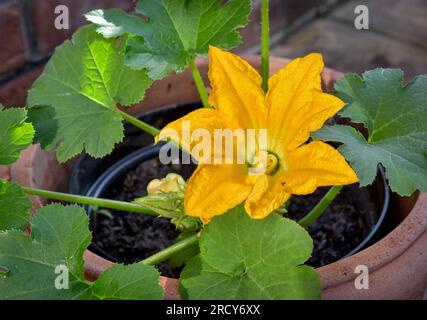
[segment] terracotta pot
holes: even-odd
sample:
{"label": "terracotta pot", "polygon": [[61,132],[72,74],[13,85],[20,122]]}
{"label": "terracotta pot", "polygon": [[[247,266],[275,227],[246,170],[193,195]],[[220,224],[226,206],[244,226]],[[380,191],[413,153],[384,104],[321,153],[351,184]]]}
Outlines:
{"label": "terracotta pot", "polygon": [[[355,255],[317,269],[321,277],[324,299],[406,299],[421,298],[427,282],[427,193],[420,193],[408,198],[402,198],[394,196],[391,215],[394,221],[387,236],[373,245]],[[65,191],[73,161],[61,166],[56,162],[54,153],[42,151],[38,146],[33,146],[24,152],[20,160],[9,168],[1,169],[13,180],[26,186],[42,188],[50,190]],[[198,101],[199,97],[190,73],[187,71],[178,75],[174,74],[161,81],[157,81],[149,91],[143,103],[134,107],[126,109],[131,115],[139,115],[148,110],[171,104],[184,104]],[[94,280],[106,269],[112,265],[112,263],[86,250],[85,259],[85,268],[88,279]],[[356,276],[355,270],[358,265],[366,265],[369,271],[370,285],[368,290],[356,290],[354,283]],[[170,279],[162,277],[160,281],[165,290],[165,299],[179,299],[178,280]],[[330,90],[335,80],[343,74],[326,68],[322,76],[325,90]],[[276,72],[290,60],[279,58],[271,58],[271,72]],[[205,60],[199,60],[198,64],[206,82],[208,64]],[[257,57],[251,56],[246,58],[250,63],[259,69],[261,60]],[[41,206],[46,200],[33,197],[34,208]]]}

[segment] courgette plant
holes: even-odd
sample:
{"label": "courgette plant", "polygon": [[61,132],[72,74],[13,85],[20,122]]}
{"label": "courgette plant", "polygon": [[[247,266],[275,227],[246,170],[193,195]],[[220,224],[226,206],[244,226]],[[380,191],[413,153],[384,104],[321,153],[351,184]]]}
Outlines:
{"label": "courgette plant", "polygon": [[[198,168],[188,182],[175,175],[153,182],[150,194],[131,203],[86,197],[26,187],[0,179],[0,299],[162,299],[163,295],[155,265],[165,260],[185,265],[180,277],[181,297],[188,299],[317,299],[321,297],[320,279],[315,269],[305,265],[313,249],[313,243],[305,228],[322,214],[344,185],[359,182],[360,186],[372,184],[379,164],[384,166],[392,190],[402,195],[409,195],[418,189],[427,192],[427,76],[420,76],[403,86],[403,72],[396,69],[377,69],[365,72],[362,77],[349,73],[337,82],[335,95],[322,93],[320,76],[324,62],[319,54],[311,54],[293,61],[269,79],[269,41],[268,0],[262,0],[262,75],[241,58],[225,51],[236,47],[242,41],[237,29],[246,26],[251,10],[251,0],[139,0],[132,14],[116,9],[92,11],[85,15],[90,24],[77,30],[73,37],[58,47],[41,75],[29,90],[27,107],[0,109],[0,165],[13,164],[30,144],[39,143],[46,150],[55,149],[59,162],[64,162],[84,152],[96,158],[108,155],[123,138],[123,121],[127,122],[154,136],[156,141],[166,140],[191,153],[198,161]],[[30,222],[31,195],[73,203],[169,218],[183,232],[175,244],[138,263],[112,266],[93,283],[85,279],[83,253],[91,241],[87,213],[78,205],[50,204],[38,210]],[[141,101],[152,83],[189,67],[204,107],[170,124],[161,130],[127,114],[125,108]],[[216,128],[269,129],[266,149],[254,149],[255,158],[242,164],[214,164],[192,152],[195,140],[169,135],[170,129],[181,129],[187,119],[210,132]],[[299,224],[282,216],[291,194],[310,194],[320,186],[333,186],[316,207]],[[208,92],[194,60],[210,53],[210,78],[212,90]],[[367,136],[348,125],[323,126],[324,122],[337,113],[366,128]],[[67,269],[67,286],[58,291],[56,282],[58,265]],[[323,141],[341,142],[338,151]]]}

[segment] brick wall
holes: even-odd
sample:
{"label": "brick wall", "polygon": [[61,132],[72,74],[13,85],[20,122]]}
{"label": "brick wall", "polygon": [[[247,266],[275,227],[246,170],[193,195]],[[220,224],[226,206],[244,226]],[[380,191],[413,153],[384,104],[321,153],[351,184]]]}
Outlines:
{"label": "brick wall", "polygon": [[[125,10],[130,10],[133,6],[133,0],[0,0],[0,102],[6,106],[22,106],[25,102],[27,90],[42,71],[43,67],[55,47],[71,36],[75,29],[85,23],[83,14],[93,9],[100,8],[119,7]],[[323,8],[340,0],[270,0],[271,10],[271,22],[272,42],[274,43],[281,40],[284,34],[313,16]],[[254,0],[254,10],[251,17],[251,22],[242,32],[244,43],[237,51],[253,53],[257,51],[260,35],[260,14],[261,0]],[[58,30],[54,28],[55,15],[54,10],[57,5],[65,5],[69,8],[70,24],[70,30]]]}

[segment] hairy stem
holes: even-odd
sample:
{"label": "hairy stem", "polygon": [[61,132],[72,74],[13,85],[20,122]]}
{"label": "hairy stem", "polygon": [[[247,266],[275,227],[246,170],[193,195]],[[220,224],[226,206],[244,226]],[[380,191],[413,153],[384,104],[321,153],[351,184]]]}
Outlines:
{"label": "hairy stem", "polygon": [[139,128],[144,131],[153,136],[157,136],[160,132],[160,130],[136,118],[128,114],[123,111],[119,110],[124,120]]}
{"label": "hairy stem", "polygon": [[26,194],[38,196],[49,199],[54,200],[69,202],[99,207],[116,210],[131,212],[140,214],[144,214],[152,216],[158,216],[158,214],[151,210],[141,205],[137,204],[113,200],[89,197],[49,191],[33,188],[21,187]]}
{"label": "hairy stem", "polygon": [[262,56],[262,87],[265,93],[268,91],[269,67],[269,0],[262,0],[262,36],[261,40]]}
{"label": "hairy stem", "polygon": [[329,189],[329,190],[317,205],[302,219],[298,222],[302,227],[306,228],[310,225],[322,215],[339,193],[343,187],[344,186],[334,186]]}
{"label": "hairy stem", "polygon": [[188,63],[190,67],[195,83],[201,99],[204,107],[210,107],[208,100],[208,94],[202,78],[200,73],[195,62],[195,59],[191,59]]}
{"label": "hairy stem", "polygon": [[196,235],[191,236],[180,241],[157,253],[149,257],[142,261],[144,264],[149,265],[155,265],[168,259],[175,254],[176,254],[197,244],[199,239],[199,234],[194,234]]}

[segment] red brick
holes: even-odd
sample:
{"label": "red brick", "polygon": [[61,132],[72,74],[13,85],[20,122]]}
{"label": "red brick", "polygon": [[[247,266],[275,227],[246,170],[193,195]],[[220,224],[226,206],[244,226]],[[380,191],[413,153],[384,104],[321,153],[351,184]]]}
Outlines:
{"label": "red brick", "polygon": [[[133,0],[87,0],[83,1],[69,0],[39,0],[33,2],[32,13],[32,24],[34,40],[34,44],[37,51],[43,55],[47,55],[57,46],[72,35],[76,29],[87,22],[82,15],[94,9],[117,7],[126,10],[130,10],[133,6]],[[57,5],[65,5],[69,8],[70,22],[70,30],[58,30],[54,27],[54,23],[56,16],[54,12]]]}
{"label": "red brick", "polygon": [[25,58],[26,56],[23,38],[23,33],[21,27],[21,17],[18,5],[11,3],[13,4],[0,5],[0,32],[1,36],[0,47],[0,74],[8,72],[20,66],[25,63]]}
{"label": "red brick", "polygon": [[24,106],[26,101],[27,93],[29,89],[37,78],[41,73],[44,67],[39,67],[19,76],[8,82],[0,87],[0,101],[5,107],[20,106]]}
{"label": "red brick", "polygon": [[0,165],[0,179],[9,180],[10,180],[10,166]]}

